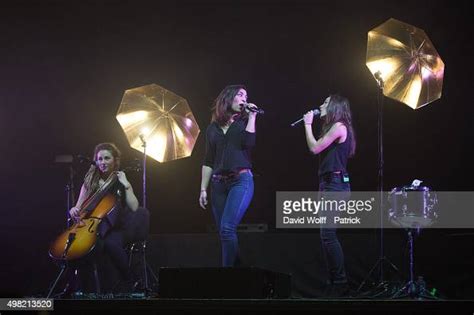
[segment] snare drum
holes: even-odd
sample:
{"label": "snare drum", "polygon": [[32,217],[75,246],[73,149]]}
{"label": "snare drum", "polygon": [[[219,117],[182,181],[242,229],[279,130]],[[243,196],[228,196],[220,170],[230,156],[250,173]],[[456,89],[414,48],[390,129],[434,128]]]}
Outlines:
{"label": "snare drum", "polygon": [[389,194],[389,201],[391,206],[389,210],[389,221],[396,226],[407,228],[420,228],[431,226],[437,218],[437,198],[436,193],[431,191],[428,187],[424,186],[413,187],[411,186],[405,186],[403,187],[395,187]]}

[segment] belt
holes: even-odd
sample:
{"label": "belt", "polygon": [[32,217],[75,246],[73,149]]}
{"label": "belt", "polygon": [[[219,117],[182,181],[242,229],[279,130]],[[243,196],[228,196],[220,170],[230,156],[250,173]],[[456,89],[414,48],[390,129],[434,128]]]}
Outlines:
{"label": "belt", "polygon": [[348,174],[342,171],[335,171],[333,172],[329,172],[319,175],[320,179],[322,179],[326,181],[330,181],[333,178],[342,178],[347,177],[348,179]]}
{"label": "belt", "polygon": [[212,179],[216,181],[223,181],[235,179],[239,175],[243,173],[250,172],[251,172],[251,170],[247,168],[246,169],[242,169],[238,171],[222,174],[214,174],[212,175]]}

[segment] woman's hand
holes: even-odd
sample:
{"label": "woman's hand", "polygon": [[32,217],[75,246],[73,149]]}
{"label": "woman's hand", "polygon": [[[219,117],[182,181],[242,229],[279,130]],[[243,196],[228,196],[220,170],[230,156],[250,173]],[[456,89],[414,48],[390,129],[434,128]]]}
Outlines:
{"label": "woman's hand", "polygon": [[117,171],[117,177],[119,181],[125,188],[127,191],[131,186],[131,185],[127,179],[125,173],[122,171]]}
{"label": "woman's hand", "polygon": [[206,209],[207,203],[208,205],[207,196],[207,191],[205,190],[201,190],[199,199],[199,203],[201,207],[201,208]]}
{"label": "woman's hand", "polygon": [[77,207],[75,206],[73,207],[69,210],[69,214],[71,218],[75,221],[77,221],[79,219],[80,209]]}
{"label": "woman's hand", "polygon": [[257,113],[257,112],[249,110],[251,109],[249,108],[256,109],[258,108],[255,104],[251,103],[247,103],[245,109],[246,112],[248,113],[249,117],[256,117]]}
{"label": "woman's hand", "polygon": [[310,125],[313,123],[314,114],[312,110],[310,111],[308,111],[304,116],[304,123]]}

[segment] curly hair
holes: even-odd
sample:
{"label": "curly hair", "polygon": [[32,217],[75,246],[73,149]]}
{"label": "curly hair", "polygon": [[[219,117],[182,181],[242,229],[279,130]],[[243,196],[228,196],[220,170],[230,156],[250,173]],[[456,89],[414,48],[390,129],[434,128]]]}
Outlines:
{"label": "curly hair", "polygon": [[[91,165],[84,179],[84,185],[88,192],[95,192],[99,188],[100,172],[96,165]],[[121,152],[120,151],[115,144],[111,143],[101,143],[95,146],[93,157],[93,161],[97,163],[97,154],[102,150],[107,150],[111,153],[114,158],[115,164],[115,170],[118,170],[120,165]]]}

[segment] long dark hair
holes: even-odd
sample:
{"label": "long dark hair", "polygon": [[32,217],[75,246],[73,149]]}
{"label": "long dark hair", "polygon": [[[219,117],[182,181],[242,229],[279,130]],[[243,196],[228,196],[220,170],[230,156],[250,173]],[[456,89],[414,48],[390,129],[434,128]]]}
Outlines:
{"label": "long dark hair", "polygon": [[[99,188],[100,172],[96,165],[91,165],[90,169],[85,176],[84,183],[85,188],[90,192],[95,192]],[[115,166],[114,172],[115,171],[119,170],[121,153],[115,144],[111,143],[101,143],[95,146],[93,157],[93,161],[96,162],[98,152],[102,150],[107,150],[111,152],[114,158]]]}
{"label": "long dark hair", "polygon": [[[220,93],[214,102],[214,106],[212,108],[212,117],[211,122],[217,122],[218,126],[223,126],[227,124],[231,117],[236,113],[232,111],[232,104],[235,97],[238,93],[240,89],[246,90],[246,86],[239,84],[237,85],[229,85],[224,88]],[[240,116],[244,117],[248,114],[243,110]]]}
{"label": "long dark hair", "polygon": [[348,131],[348,136],[351,142],[349,157],[355,154],[356,145],[356,141],[354,132],[352,124],[352,120],[349,100],[342,96],[335,94],[332,95],[330,95],[330,100],[326,109],[326,114],[322,128],[322,136],[324,136],[335,123],[339,122],[345,125]]}

